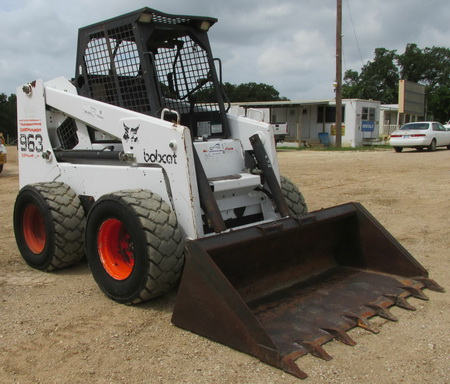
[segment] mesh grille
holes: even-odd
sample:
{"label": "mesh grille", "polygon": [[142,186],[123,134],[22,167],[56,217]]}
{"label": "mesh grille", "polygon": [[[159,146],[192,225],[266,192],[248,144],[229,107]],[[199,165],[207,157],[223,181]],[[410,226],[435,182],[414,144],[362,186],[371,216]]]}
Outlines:
{"label": "mesh grille", "polygon": [[[209,72],[209,66],[207,52],[204,50],[188,36],[183,36],[177,40],[177,44],[171,48],[160,48],[155,58],[155,63],[159,81],[162,87],[163,94],[165,98],[164,103],[168,108],[175,109],[183,113],[189,113],[189,108],[188,97],[199,92],[200,87],[202,93],[207,93],[213,88],[213,83],[208,80]],[[208,110],[217,110],[217,105],[212,104],[202,104],[202,108]],[[175,95],[173,90],[176,91]]]}
{"label": "mesh grille", "polygon": [[84,57],[90,89],[91,96],[95,99],[143,113],[150,113],[150,106],[146,90],[145,82],[141,72],[140,59],[131,24],[90,35],[90,41],[87,46]]}
{"label": "mesh grille", "polygon": [[77,129],[75,121],[71,118],[67,118],[57,129],[57,135],[62,149],[73,149],[77,145],[79,141],[76,133]]}
{"label": "mesh grille", "polygon": [[223,135],[220,96],[214,85],[218,78],[211,71],[213,64],[206,39],[195,25],[202,20],[192,19],[188,16],[175,16],[152,13],[152,23],[129,23],[129,17],[124,25],[119,19],[110,23],[100,24],[85,36],[88,42],[84,49],[80,66],[86,68],[86,76],[78,79],[82,94],[97,100],[156,117],[160,117],[160,109],[165,108],[176,110],[181,116],[181,124],[188,126],[196,136]]}

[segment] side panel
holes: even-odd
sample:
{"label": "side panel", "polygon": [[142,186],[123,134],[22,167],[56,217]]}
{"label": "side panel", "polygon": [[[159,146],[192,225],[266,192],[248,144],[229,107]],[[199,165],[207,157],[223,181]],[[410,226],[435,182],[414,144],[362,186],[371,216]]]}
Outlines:
{"label": "side panel", "polygon": [[52,180],[60,174],[54,156],[50,156],[49,160],[44,160],[43,155],[49,151],[52,153],[46,118],[46,108],[44,94],[44,85],[42,80],[37,80],[28,87],[28,93],[25,93],[21,86],[17,90],[17,109],[18,131],[18,157],[20,170],[19,177],[19,184],[20,188],[28,184],[40,181]]}
{"label": "side panel", "polygon": [[279,179],[279,171],[278,162],[276,154],[276,146],[273,131],[270,125],[266,123],[257,121],[243,117],[230,114],[227,115],[229,121],[232,138],[240,140],[244,150],[253,150],[249,139],[253,134],[257,133],[261,136],[265,149],[269,157],[276,175]]}
{"label": "side panel", "polygon": [[[203,234],[201,215],[190,134],[188,128],[156,118],[76,95],[74,87],[65,79],[60,78],[44,84],[39,80],[30,87],[31,93],[26,94],[20,87],[17,92],[18,102],[20,177],[20,187],[31,183],[57,180],[67,182],[76,192],[98,197],[105,193],[130,188],[146,188],[159,194],[174,208],[181,228],[185,235],[195,239]],[[53,133],[56,129],[55,122],[47,121],[46,112],[47,106],[73,118],[79,126],[90,126],[121,141],[126,160],[113,165],[106,165],[94,158],[83,160],[82,164],[75,160],[59,163],[56,159],[54,150],[49,134],[49,122]],[[96,149],[89,141],[85,136],[83,150]]]}
{"label": "side panel", "polygon": [[103,195],[120,190],[141,188],[150,190],[161,196],[165,201],[170,202],[170,197],[166,185],[164,174],[162,169],[158,167],[145,167],[94,165],[62,163],[58,165],[60,172],[55,181],[63,182],[71,186],[78,195],[83,195],[92,196],[96,200]]}

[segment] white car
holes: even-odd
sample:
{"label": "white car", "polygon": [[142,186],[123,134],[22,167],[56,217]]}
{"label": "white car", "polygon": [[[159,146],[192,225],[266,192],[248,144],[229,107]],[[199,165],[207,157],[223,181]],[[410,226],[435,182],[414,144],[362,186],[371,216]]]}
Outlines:
{"label": "white car", "polygon": [[398,130],[393,132],[390,137],[390,144],[396,152],[401,152],[405,148],[414,148],[420,151],[427,147],[429,151],[434,151],[438,147],[445,146],[450,150],[450,132],[441,124],[437,122],[412,122],[404,125]]}

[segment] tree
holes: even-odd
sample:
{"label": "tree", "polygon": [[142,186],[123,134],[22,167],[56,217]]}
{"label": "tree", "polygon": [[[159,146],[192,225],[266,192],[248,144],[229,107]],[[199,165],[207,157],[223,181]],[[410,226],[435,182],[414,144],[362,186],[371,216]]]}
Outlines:
{"label": "tree", "polygon": [[375,51],[375,57],[373,61],[369,61],[363,67],[359,75],[358,72],[351,70],[346,71],[344,78],[344,82],[342,93],[344,98],[375,99],[387,104],[397,102],[398,96],[398,84],[399,76],[397,67],[394,61],[396,58],[396,51],[378,47]]}
{"label": "tree", "polygon": [[427,103],[427,114],[432,115],[435,120],[445,122],[450,119],[450,49],[441,47],[426,48],[422,50],[418,48],[416,44],[408,44],[403,55],[398,55],[397,60],[399,66],[402,79],[422,84],[426,86],[425,94]]}
{"label": "tree", "polygon": [[363,66],[360,73],[353,70],[347,70],[344,77],[343,97],[348,98],[374,99],[386,103],[398,103],[398,81],[402,79],[421,84],[426,86],[426,94],[427,114],[432,116],[436,120],[444,122],[450,119],[450,48],[436,47],[421,49],[415,44],[407,44],[403,54],[397,54],[396,51],[390,51],[380,47],[375,50],[375,58]]}
{"label": "tree", "polygon": [[[262,83],[255,83],[253,82],[236,85],[227,82],[222,85],[229,102],[240,102],[263,101],[274,101],[287,100],[287,98],[279,96],[279,93],[273,86]],[[197,100],[200,102],[210,102],[215,100],[212,88],[196,92]]]}
{"label": "tree", "polygon": [[402,55],[397,55],[397,62],[399,66],[400,70],[400,75],[401,79],[406,80],[417,83],[424,81],[424,76],[428,68],[426,56],[422,50],[418,48],[416,44],[407,44],[405,51]]}
{"label": "tree", "polygon": [[3,133],[5,138],[9,136],[11,138],[15,138],[17,135],[17,125],[16,102],[16,95],[12,94],[8,97],[5,93],[0,93],[0,132]]}
{"label": "tree", "polygon": [[286,98],[280,98],[279,93],[273,86],[262,83],[249,82],[251,83],[244,83],[234,86],[229,87],[228,92],[232,91],[228,96],[231,101],[239,102],[264,101],[275,101],[286,100]]}

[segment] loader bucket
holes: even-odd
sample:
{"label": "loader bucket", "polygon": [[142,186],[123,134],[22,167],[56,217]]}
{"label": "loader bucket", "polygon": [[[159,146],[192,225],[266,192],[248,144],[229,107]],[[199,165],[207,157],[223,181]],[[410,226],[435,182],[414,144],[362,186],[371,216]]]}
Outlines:
{"label": "loader bucket", "polygon": [[326,360],[332,359],[321,345],[335,338],[349,345],[356,344],[346,332],[357,325],[373,332],[379,332],[368,322],[370,317],[377,315],[396,321],[388,308],[395,305],[411,310],[415,309],[405,299],[410,296],[425,299],[423,288],[444,291],[439,285],[428,278],[428,273],[360,204],[350,203],[343,205],[277,221],[187,242],[186,262],[177,297],[172,320],[175,325],[259,358],[262,361],[300,378],[307,377],[294,361],[298,358],[309,353]]}

